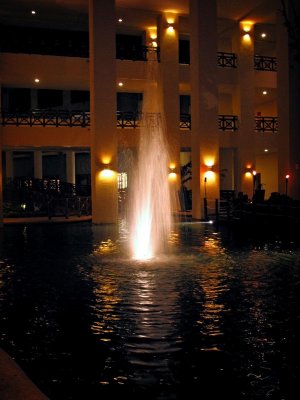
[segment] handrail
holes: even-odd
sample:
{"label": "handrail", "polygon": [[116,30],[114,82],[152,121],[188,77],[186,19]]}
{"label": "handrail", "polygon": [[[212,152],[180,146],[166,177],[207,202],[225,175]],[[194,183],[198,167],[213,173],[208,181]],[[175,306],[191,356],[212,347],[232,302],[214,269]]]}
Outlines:
{"label": "handrail", "polygon": [[[0,123],[4,126],[18,126],[69,127],[80,127],[84,128],[90,126],[91,119],[89,111],[70,110],[34,110],[27,112],[8,112],[4,111],[0,112]],[[116,111],[116,124],[118,128],[138,128],[142,126],[143,117],[143,113],[127,111]],[[277,117],[261,116],[256,116],[254,131],[271,132],[277,132],[278,128],[278,122]],[[223,114],[218,116],[218,126],[220,131],[230,131],[234,132],[238,130],[238,116],[234,115],[225,115]],[[187,113],[180,113],[180,130],[191,130],[191,115]]]}

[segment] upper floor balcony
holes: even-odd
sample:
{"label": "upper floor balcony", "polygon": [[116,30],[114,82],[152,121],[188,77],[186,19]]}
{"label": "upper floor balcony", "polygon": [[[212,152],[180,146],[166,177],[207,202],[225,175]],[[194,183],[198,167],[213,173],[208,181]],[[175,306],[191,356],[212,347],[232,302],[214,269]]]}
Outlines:
{"label": "upper floor balcony", "polygon": [[[2,26],[0,29],[0,52],[5,53],[15,53],[47,55],[51,55],[67,57],[74,57],[89,58],[89,36],[88,32],[66,31],[57,30]],[[160,47],[144,46],[142,36],[134,35],[124,35],[116,34],[116,59],[137,61],[160,60]],[[277,71],[277,62],[276,57],[265,56],[261,55],[254,55],[253,68],[257,70],[268,71]],[[238,68],[238,58],[235,53],[225,52],[218,52],[217,57],[217,65],[222,68]],[[181,64],[190,64],[190,53],[188,41],[179,40],[179,58],[178,62]]]}
{"label": "upper floor balcony", "polygon": [[[16,112],[8,112],[2,111],[0,114],[0,121],[3,126],[18,126],[67,127],[80,127],[85,128],[90,126],[90,112],[85,111],[51,110],[31,110],[33,111],[20,113]],[[129,128],[133,129],[142,127],[143,113],[117,111],[116,116],[116,126],[123,129]],[[277,117],[258,116],[254,118],[253,130],[257,132],[277,132],[278,128],[278,124]],[[234,132],[238,131],[238,116],[234,115],[218,115],[218,129],[221,131],[229,131]],[[191,114],[180,113],[180,130],[191,130]]]}

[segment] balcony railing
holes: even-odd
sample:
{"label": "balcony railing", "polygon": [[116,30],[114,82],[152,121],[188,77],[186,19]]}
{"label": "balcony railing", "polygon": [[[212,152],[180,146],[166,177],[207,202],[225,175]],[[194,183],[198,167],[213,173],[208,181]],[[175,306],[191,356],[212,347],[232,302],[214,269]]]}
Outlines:
{"label": "balcony railing", "polygon": [[259,116],[260,117],[255,117],[255,131],[262,132],[277,132],[278,128],[278,121],[277,117],[273,117]]}
{"label": "balcony railing", "polygon": [[45,127],[48,126],[61,127],[65,126],[70,127],[85,127],[90,125],[90,113],[83,111],[52,110],[33,110],[29,112],[1,112],[1,122],[3,126],[11,125],[16,126],[41,126]]}
{"label": "balcony railing", "polygon": [[190,114],[182,113],[180,115],[180,129],[186,129],[190,130],[191,128],[191,116]]}
{"label": "balcony railing", "polygon": [[218,118],[218,126],[219,130],[226,131],[236,131],[238,128],[238,117],[234,115],[219,115]]}
{"label": "balcony railing", "polygon": [[224,68],[237,68],[237,57],[235,53],[222,52],[218,52],[218,66]]}
{"label": "balcony railing", "polygon": [[[0,116],[0,123],[4,126],[32,126],[55,127],[80,127],[84,128],[90,125],[90,112],[86,111],[48,110],[35,110],[25,113],[1,111]],[[118,128],[124,129],[129,128],[134,129],[142,126],[143,114],[136,112],[127,112],[117,111],[116,116],[116,123]],[[255,118],[255,131],[268,132],[277,132],[278,128],[278,124],[277,117],[271,117],[259,116]],[[232,131],[234,132],[238,130],[238,116],[234,115],[218,115],[218,128],[222,131]],[[191,115],[186,113],[180,113],[180,129],[185,130],[191,130]]]}
{"label": "balcony railing", "polygon": [[277,71],[277,60],[275,57],[263,56],[255,55],[254,58],[254,67],[256,70],[267,71]]}

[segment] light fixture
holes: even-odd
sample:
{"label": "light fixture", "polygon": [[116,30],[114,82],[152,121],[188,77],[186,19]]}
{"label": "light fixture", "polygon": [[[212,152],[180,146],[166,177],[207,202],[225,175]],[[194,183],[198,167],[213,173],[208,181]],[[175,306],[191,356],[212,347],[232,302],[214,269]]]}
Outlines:
{"label": "light fixture", "polygon": [[35,78],[34,81],[35,83],[39,83],[40,82],[39,78]]}
{"label": "light fixture", "polygon": [[263,38],[264,38],[268,35],[266,33],[262,33],[261,36]]}
{"label": "light fixture", "polygon": [[167,30],[169,33],[173,33],[174,32],[174,28],[173,24],[169,23],[168,24]]}
{"label": "light fixture", "polygon": [[123,87],[124,83],[123,85],[123,82],[118,82],[118,86],[121,87]]}
{"label": "light fixture", "polygon": [[100,177],[103,179],[110,179],[114,176],[114,172],[111,168],[110,164],[107,164],[104,163],[100,164],[101,171],[100,172]]}
{"label": "light fixture", "polygon": [[268,152],[269,151],[266,147],[264,150],[264,152]]}
{"label": "light fixture", "polygon": [[267,90],[263,90],[262,93],[263,95],[267,95],[268,94]]}
{"label": "light fixture", "polygon": [[36,14],[36,11],[35,10],[31,10],[31,14],[34,15]]}
{"label": "light fixture", "polygon": [[252,30],[253,22],[251,21],[242,21],[240,24],[241,28],[243,32],[242,34],[243,34],[242,38],[244,43],[246,44],[250,44],[251,42],[251,38],[250,34]]}
{"label": "light fixture", "polygon": [[246,167],[245,172],[245,176],[248,178],[253,176],[252,171],[252,167],[249,163]]}
{"label": "light fixture", "polygon": [[118,22],[120,23],[124,21],[123,20],[122,18],[118,18]]}

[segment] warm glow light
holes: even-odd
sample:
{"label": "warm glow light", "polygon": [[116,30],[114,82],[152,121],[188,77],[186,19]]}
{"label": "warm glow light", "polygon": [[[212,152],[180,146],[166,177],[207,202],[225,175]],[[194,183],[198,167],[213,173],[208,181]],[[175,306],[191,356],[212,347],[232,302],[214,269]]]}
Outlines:
{"label": "warm glow light", "polygon": [[268,151],[267,147],[265,150],[264,148],[264,152],[268,152]]}
{"label": "warm glow light", "polygon": [[174,32],[174,28],[173,25],[169,25],[167,29],[167,30],[169,33],[173,33]]}
{"label": "warm glow light", "polygon": [[261,36],[263,38],[265,38],[267,36],[266,33],[262,33]]}
{"label": "warm glow light", "polygon": [[206,157],[204,160],[204,162],[205,166],[211,168],[213,167],[215,163],[213,158],[211,157]]}
{"label": "warm glow light", "polygon": [[158,46],[156,41],[152,41],[150,45],[153,47],[157,47]]}
{"label": "warm glow light", "polygon": [[251,41],[251,37],[249,33],[253,30],[252,29],[253,22],[249,21],[242,21],[241,24],[241,28],[244,33],[242,37],[243,41],[245,44],[249,44]]}
{"label": "warm glow light", "polygon": [[242,21],[241,23],[241,27],[243,31],[247,33],[251,31],[252,30],[253,22],[251,21]]}
{"label": "warm glow light", "polygon": [[175,18],[171,16],[168,16],[167,18],[167,22],[170,26],[171,25],[175,23]]}
{"label": "warm glow light", "polygon": [[123,20],[124,19],[120,18],[119,17],[118,22],[122,23],[120,22],[123,22]]}
{"label": "warm glow light", "polygon": [[285,178],[288,180],[290,177],[290,175],[288,173]]}
{"label": "warm glow light", "polygon": [[41,81],[37,78],[35,78],[34,81],[35,83],[39,83]]}
{"label": "warm glow light", "polygon": [[247,43],[251,42],[251,36],[247,33],[243,35],[243,41]]}
{"label": "warm glow light", "polygon": [[124,85],[123,82],[119,82],[118,85],[120,87],[122,87]]}
{"label": "warm glow light", "polygon": [[149,204],[141,213],[138,217],[137,221],[136,232],[133,242],[134,253],[133,258],[139,260],[147,260],[153,258],[153,253],[151,245],[151,239],[150,241],[151,235],[151,213],[149,209]]}
{"label": "warm glow light", "polygon": [[168,180],[173,182],[177,180],[177,176],[176,172],[170,172],[168,176]]}
{"label": "warm glow light", "polygon": [[32,15],[35,15],[36,13],[35,9],[34,11],[33,9],[31,12]]}
{"label": "warm glow light", "polygon": [[204,177],[208,179],[209,180],[213,180],[211,179],[215,178],[215,173],[213,171],[209,170],[210,171],[206,171],[204,175]]}
{"label": "warm glow light", "polygon": [[263,91],[262,92],[263,95],[267,95],[268,92],[265,90]]}
{"label": "warm glow light", "polygon": [[252,173],[249,171],[248,170],[245,174],[246,177],[248,178],[252,177]]}
{"label": "warm glow light", "polygon": [[257,173],[254,169],[252,172],[253,176],[256,176]]}
{"label": "warm glow light", "polygon": [[150,27],[148,28],[149,32],[149,35],[150,39],[155,40],[157,39],[157,28],[155,27]]}
{"label": "warm glow light", "polygon": [[105,179],[111,179],[114,175],[114,171],[108,168],[104,168],[101,172],[100,170],[100,178]]}

